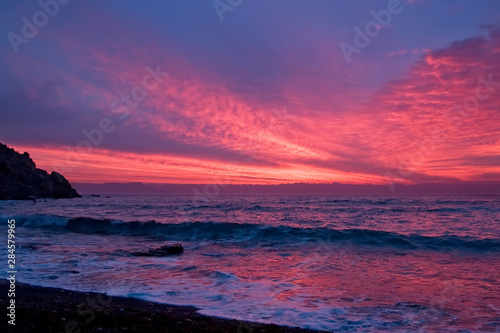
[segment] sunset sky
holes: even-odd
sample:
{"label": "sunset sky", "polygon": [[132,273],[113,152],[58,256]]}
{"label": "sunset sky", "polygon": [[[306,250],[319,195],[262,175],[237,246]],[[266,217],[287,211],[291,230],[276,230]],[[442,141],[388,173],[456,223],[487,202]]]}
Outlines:
{"label": "sunset sky", "polygon": [[272,184],[296,182],[320,183],[383,184],[393,180],[407,184],[470,181],[500,181],[500,2],[469,0],[310,1],[306,0],[136,1],[66,1],[47,7],[51,15],[39,14],[41,6],[34,1],[1,1],[0,10],[2,42],[0,52],[0,141],[20,152],[28,151],[39,168],[61,172],[72,182],[100,183],[114,182]]}

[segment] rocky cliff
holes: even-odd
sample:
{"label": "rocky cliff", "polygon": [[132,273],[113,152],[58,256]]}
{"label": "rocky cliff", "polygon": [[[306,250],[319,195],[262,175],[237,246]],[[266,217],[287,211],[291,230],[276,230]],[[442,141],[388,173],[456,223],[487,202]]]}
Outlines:
{"label": "rocky cliff", "polygon": [[0,200],[23,200],[41,198],[68,198],[81,197],[78,193],[62,175],[53,171],[50,175],[44,170],[38,169],[28,153],[21,154],[10,148],[0,143]]}

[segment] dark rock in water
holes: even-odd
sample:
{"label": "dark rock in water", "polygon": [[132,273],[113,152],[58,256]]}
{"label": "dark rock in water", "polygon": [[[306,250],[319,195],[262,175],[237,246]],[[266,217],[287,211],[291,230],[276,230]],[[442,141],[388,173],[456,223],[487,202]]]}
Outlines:
{"label": "dark rock in water", "polygon": [[146,252],[137,252],[133,253],[133,255],[138,256],[160,256],[175,255],[183,253],[184,250],[182,245],[180,244],[173,244],[175,245],[164,246],[154,249],[150,249]]}
{"label": "dark rock in water", "polygon": [[45,170],[38,169],[28,153],[21,154],[10,148],[0,143],[0,200],[30,200],[40,198],[72,198],[81,196],[71,186],[69,182],[59,173],[53,172],[49,175]]}
{"label": "dark rock in water", "polygon": [[100,195],[94,194],[92,194],[91,197],[100,197]]}

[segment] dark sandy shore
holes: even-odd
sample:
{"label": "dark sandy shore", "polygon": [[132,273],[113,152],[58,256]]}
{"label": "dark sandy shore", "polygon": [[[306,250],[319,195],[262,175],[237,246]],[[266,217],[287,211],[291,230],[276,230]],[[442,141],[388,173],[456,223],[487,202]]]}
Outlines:
{"label": "dark sandy shore", "polygon": [[197,313],[195,308],[152,303],[134,299],[108,296],[95,293],[84,293],[52,288],[38,287],[16,283],[16,314],[15,327],[7,324],[9,318],[6,314],[9,299],[7,295],[7,282],[3,280],[0,284],[0,305],[3,310],[0,325],[0,332],[55,332],[59,333],[68,332],[155,332],[197,332],[268,333],[295,333],[318,332],[303,329],[222,319],[205,316]]}

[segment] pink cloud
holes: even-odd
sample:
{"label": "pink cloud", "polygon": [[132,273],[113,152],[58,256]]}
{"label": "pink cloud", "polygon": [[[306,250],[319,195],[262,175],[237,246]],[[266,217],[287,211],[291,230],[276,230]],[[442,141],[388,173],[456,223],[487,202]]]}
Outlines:
{"label": "pink cloud", "polygon": [[[488,38],[479,37],[452,43],[449,47],[427,53],[417,62],[403,78],[389,83],[374,97],[374,107],[380,108],[382,115],[379,128],[386,132],[386,137],[391,139],[373,148],[378,152],[379,160],[387,165],[406,165],[403,169],[411,168],[416,173],[438,176],[446,176],[464,180],[474,180],[483,178],[482,174],[491,174],[496,180],[499,169],[497,162],[500,151],[499,135],[500,109],[500,44],[500,34],[493,30]],[[479,168],[477,160],[482,161]]]}
{"label": "pink cloud", "polygon": [[427,53],[431,51],[430,49],[422,49],[420,50],[416,49],[410,50],[405,49],[401,49],[397,51],[392,51],[386,54],[388,56],[396,56],[410,54],[416,54]]}
{"label": "pink cloud", "polygon": [[[479,86],[481,97],[489,92],[480,79],[500,82],[500,34],[492,29],[489,38],[479,37],[456,42],[440,50],[402,50],[391,52],[388,56],[420,54],[419,60],[412,65],[404,76],[385,84],[374,93],[363,86],[363,77],[370,77],[376,65],[359,61],[357,67],[346,68],[345,61],[332,43],[320,43],[317,47],[317,69],[294,67],[295,62],[290,59],[288,78],[279,84],[279,97],[270,101],[260,96],[253,98],[237,93],[215,74],[205,72],[156,40],[153,35],[147,43],[136,40],[137,36],[128,36],[133,42],[123,45],[121,41],[108,42],[107,51],[96,48],[82,48],[77,39],[67,39],[61,50],[70,65],[90,75],[71,75],[59,64],[48,65],[39,59],[21,59],[30,66],[19,67],[18,75],[31,80],[27,88],[32,99],[44,97],[38,95],[45,81],[31,77],[28,69],[47,67],[63,83],[57,85],[45,101],[49,105],[68,108],[69,115],[75,104],[82,103],[94,113],[77,116],[94,119],[116,116],[110,107],[112,101],[141,82],[147,66],[164,65],[170,75],[136,108],[131,108],[129,117],[121,125],[123,129],[138,128],[158,138],[195,146],[236,152],[247,157],[246,162],[236,163],[219,156],[190,158],[173,153],[155,154],[96,147],[92,152],[82,153],[78,161],[70,158],[63,145],[28,145],[14,148],[29,151],[40,167],[61,171],[71,180],[80,182],[129,181],[158,182],[213,182],[218,179],[232,183],[328,182],[384,184],[387,171],[404,182],[445,181],[488,179],[499,180],[500,133],[500,87],[494,86],[486,98],[479,99],[476,107],[474,97]],[[110,31],[120,27],[110,22]]]}

